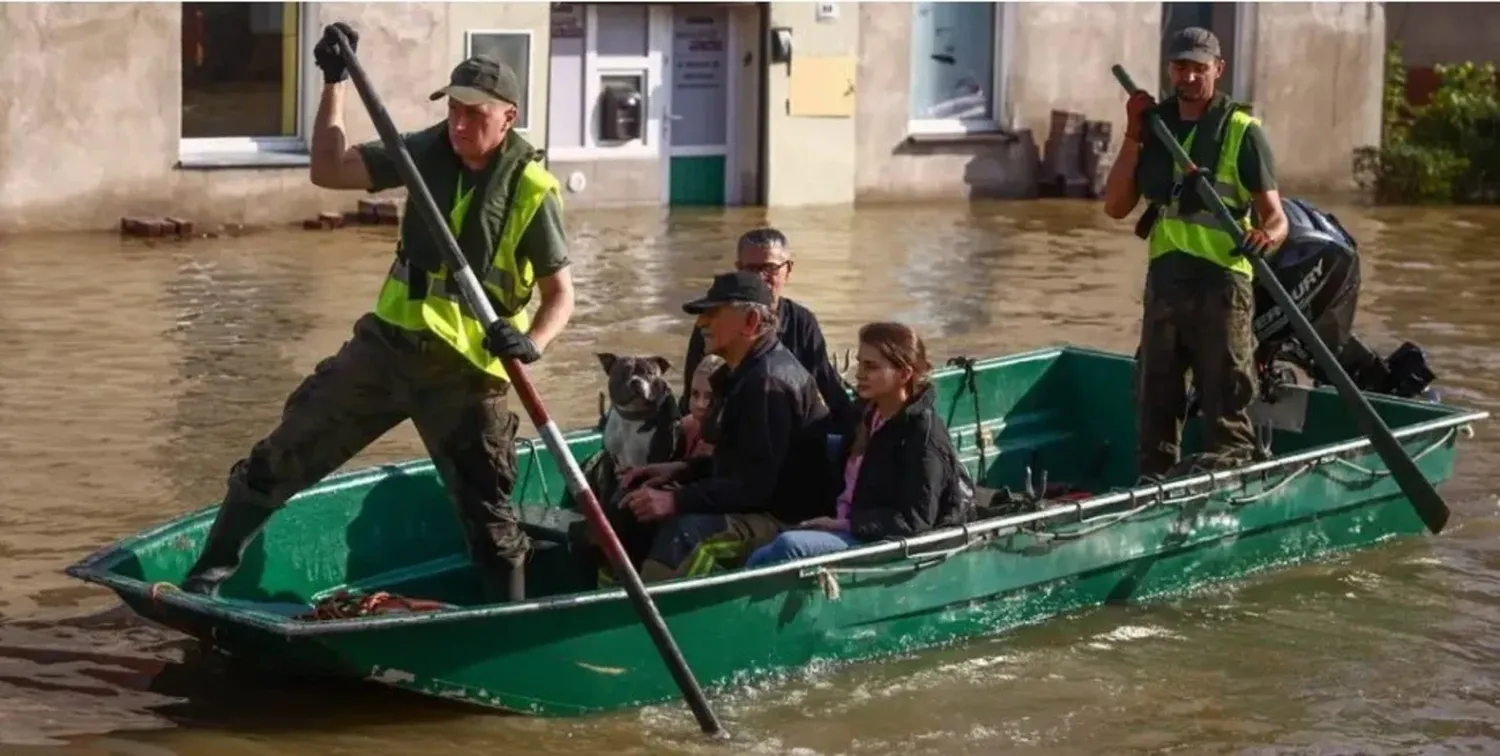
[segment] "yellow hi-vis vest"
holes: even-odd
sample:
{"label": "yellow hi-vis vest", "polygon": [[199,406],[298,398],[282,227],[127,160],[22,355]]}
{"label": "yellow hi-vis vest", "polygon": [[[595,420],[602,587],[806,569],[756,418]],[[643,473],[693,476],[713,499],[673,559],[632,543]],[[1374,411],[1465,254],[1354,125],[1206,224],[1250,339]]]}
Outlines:
{"label": "yellow hi-vis vest", "polygon": [[[1150,232],[1148,243],[1149,260],[1174,251],[1196,256],[1252,278],[1253,268],[1248,258],[1231,254],[1239,241],[1220,229],[1213,213],[1206,209],[1184,216],[1180,214],[1178,202],[1174,201],[1162,206],[1160,216]],[[1239,154],[1250,126],[1259,124],[1259,120],[1236,108],[1227,116],[1228,122],[1219,160],[1212,181],[1213,186],[1241,227],[1250,229],[1251,195],[1241,182],[1238,169]],[[1191,191],[1182,185],[1183,173],[1174,163],[1173,178],[1182,191]],[[1190,154],[1197,131],[1196,125],[1182,147]]]}
{"label": "yellow hi-vis vest", "polygon": [[[411,331],[428,330],[485,372],[509,381],[500,361],[483,347],[484,328],[470,311],[446,265],[430,275],[397,257],[379,293],[374,315],[387,323]],[[499,317],[503,318],[523,334],[530,328],[530,317],[525,308],[533,293],[535,278],[530,259],[517,260],[516,251],[521,238],[549,192],[561,203],[560,184],[539,162],[527,160],[510,201],[510,208],[488,271],[480,281]],[[449,214],[449,228],[458,239],[475,189],[463,189],[461,175],[454,205]],[[416,300],[410,298],[408,275],[428,275],[426,297]],[[409,212],[402,223],[422,223],[422,219]]]}

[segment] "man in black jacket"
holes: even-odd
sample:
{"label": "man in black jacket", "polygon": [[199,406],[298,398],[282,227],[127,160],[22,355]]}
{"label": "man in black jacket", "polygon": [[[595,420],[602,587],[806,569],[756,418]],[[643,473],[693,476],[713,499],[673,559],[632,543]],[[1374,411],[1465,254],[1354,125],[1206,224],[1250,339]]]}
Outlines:
{"label": "man in black jacket", "polygon": [[708,352],[723,357],[726,363],[711,378],[716,399],[711,411],[716,421],[705,424],[706,439],[715,445],[712,457],[655,465],[624,471],[621,487],[641,486],[624,497],[620,505],[642,523],[660,523],[640,573],[648,581],[706,574],[716,566],[739,567],[752,550],[771,541],[786,527],[833,511],[820,483],[827,476],[827,411],[813,378],[778,338],[774,299],[770,289],[755,272],[739,271],[717,276],[705,297],[685,304],[684,311],[695,315]]}
{"label": "man in black jacket", "polygon": [[[826,342],[819,323],[811,310],[781,294],[790,277],[793,266],[786,237],[776,228],[763,227],[750,230],[741,236],[737,245],[736,270],[758,274],[769,289],[777,319],[776,335],[793,357],[811,374],[819,393],[835,418],[841,416],[851,404],[851,399],[828,355]],[[693,375],[704,354],[704,339],[700,329],[695,328],[690,338],[688,349],[683,365],[684,386],[681,396],[681,412],[686,414]]]}

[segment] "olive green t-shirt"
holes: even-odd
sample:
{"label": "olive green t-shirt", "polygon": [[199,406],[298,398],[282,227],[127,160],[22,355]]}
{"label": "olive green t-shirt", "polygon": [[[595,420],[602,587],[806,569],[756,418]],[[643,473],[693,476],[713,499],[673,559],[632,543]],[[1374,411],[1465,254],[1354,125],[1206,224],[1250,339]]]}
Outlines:
{"label": "olive green t-shirt", "polygon": [[[539,278],[555,274],[570,264],[567,241],[564,230],[560,203],[557,197],[549,192],[519,240],[517,251],[518,262],[522,259],[530,260],[535,275]],[[396,168],[396,161],[390,156],[383,143],[377,140],[357,146],[371,180],[371,192],[399,187],[403,183]],[[474,176],[465,169],[465,184],[473,184]],[[407,134],[403,137],[409,143],[414,134]]]}

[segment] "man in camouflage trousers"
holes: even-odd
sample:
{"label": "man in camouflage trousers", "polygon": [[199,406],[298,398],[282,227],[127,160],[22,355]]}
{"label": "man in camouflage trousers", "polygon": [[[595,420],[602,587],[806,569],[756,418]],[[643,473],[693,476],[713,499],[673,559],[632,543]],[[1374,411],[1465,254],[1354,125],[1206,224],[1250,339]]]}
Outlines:
{"label": "man in camouflage trousers", "polygon": [[[1206,467],[1232,467],[1254,458],[1256,439],[1248,410],[1256,392],[1253,330],[1253,268],[1246,254],[1265,254],[1285,240],[1288,228],[1274,177],[1273,158],[1260,123],[1244,105],[1215,90],[1224,68],[1218,41],[1208,30],[1194,27],[1176,32],[1169,43],[1169,71],[1176,95],[1159,104],[1143,91],[1129,97],[1127,135],[1106,187],[1105,212],[1113,218],[1124,219],[1144,195],[1150,203],[1137,227],[1137,235],[1148,241],[1149,260],[1135,386],[1138,409],[1138,463],[1141,476],[1156,478],[1174,475],[1180,461],[1182,428],[1187,412],[1187,375],[1190,370],[1199,394],[1203,420],[1203,455],[1193,462]],[[1184,181],[1168,150],[1147,127],[1150,113],[1160,116],[1247,232],[1246,243],[1220,230],[1212,212]]]}

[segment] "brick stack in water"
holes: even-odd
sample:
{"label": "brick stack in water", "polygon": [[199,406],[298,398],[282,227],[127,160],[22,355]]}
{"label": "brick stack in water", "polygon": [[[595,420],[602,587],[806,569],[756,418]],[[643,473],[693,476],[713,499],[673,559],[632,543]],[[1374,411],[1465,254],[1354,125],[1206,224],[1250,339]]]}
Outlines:
{"label": "brick stack in water", "polygon": [[123,236],[142,238],[153,238],[168,237],[187,238],[193,235],[195,225],[191,221],[175,217],[129,216],[120,219],[120,231]]}
{"label": "brick stack in water", "polygon": [[347,225],[371,226],[376,225],[399,225],[401,220],[400,207],[395,201],[360,199],[356,210],[342,213],[332,212],[321,213],[317,218],[304,220],[303,227],[308,230],[326,230],[337,229]]}

